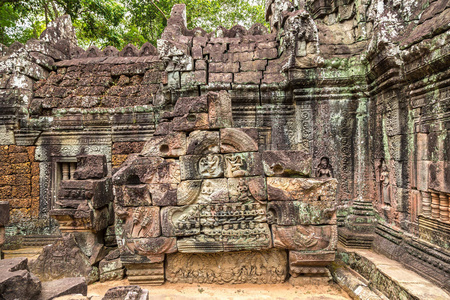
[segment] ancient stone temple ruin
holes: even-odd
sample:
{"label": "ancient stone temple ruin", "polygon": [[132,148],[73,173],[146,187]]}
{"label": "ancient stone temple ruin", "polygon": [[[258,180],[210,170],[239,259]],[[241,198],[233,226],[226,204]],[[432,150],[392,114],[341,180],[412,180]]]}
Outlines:
{"label": "ancient stone temple ruin", "polygon": [[[388,279],[358,249],[370,249],[421,275],[426,281],[450,293],[450,36],[450,2],[443,0],[266,0],[266,19],[271,29],[257,23],[248,29],[238,25],[208,33],[201,28],[187,29],[185,5],[175,5],[157,47],[147,42],[140,49],[130,44],[120,51],[114,47],[81,49],[77,42],[70,18],[64,16],[49,24],[39,39],[0,47],[0,242],[3,258],[31,254],[25,249],[40,249],[31,260],[8,265],[8,274],[21,270],[32,283],[32,295],[38,295],[42,283],[67,277],[83,277],[87,283],[127,278],[131,285],[157,285],[169,283],[302,283],[307,279],[333,279],[351,292],[365,285],[366,293],[373,293],[365,284],[353,286],[340,276],[350,268],[390,299],[397,299],[404,293],[415,299],[407,289],[389,287]],[[122,293],[146,294],[136,286],[109,291],[111,299]],[[0,275],[0,296],[6,282]]]}

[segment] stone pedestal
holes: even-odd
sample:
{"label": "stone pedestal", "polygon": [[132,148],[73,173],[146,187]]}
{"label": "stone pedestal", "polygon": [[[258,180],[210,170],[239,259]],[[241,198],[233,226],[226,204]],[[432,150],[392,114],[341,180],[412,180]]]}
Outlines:
{"label": "stone pedestal", "polygon": [[164,282],[164,265],[163,261],[158,263],[151,263],[129,264],[124,264],[126,270],[126,274],[131,285],[162,285]]}
{"label": "stone pedestal", "polygon": [[375,215],[371,201],[365,201],[355,200],[351,208],[351,211],[345,220],[343,228],[339,228],[339,241],[346,247],[370,249],[374,238],[374,233],[376,225]]}

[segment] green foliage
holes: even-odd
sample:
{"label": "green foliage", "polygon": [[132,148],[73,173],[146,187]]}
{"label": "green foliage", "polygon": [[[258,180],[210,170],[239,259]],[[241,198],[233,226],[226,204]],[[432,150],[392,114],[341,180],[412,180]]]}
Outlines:
{"label": "green foliage", "polygon": [[156,41],[161,35],[167,23],[173,5],[179,3],[186,3],[188,28],[201,27],[207,31],[215,30],[219,25],[229,28],[236,24],[242,25],[248,28],[255,22],[264,23],[264,0],[254,0],[250,2],[242,0],[105,0],[0,0],[0,43],[9,45],[15,41],[25,42],[31,38],[38,38],[49,22],[64,14],[70,15],[77,32],[77,36],[80,46],[86,48],[93,44],[101,48],[111,44],[119,49],[129,43],[139,46],[149,41],[156,45]]}

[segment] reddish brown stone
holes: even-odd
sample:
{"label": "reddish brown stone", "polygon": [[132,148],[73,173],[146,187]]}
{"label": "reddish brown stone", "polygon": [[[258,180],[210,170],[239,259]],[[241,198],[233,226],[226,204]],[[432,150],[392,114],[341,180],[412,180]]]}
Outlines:
{"label": "reddish brown stone", "polygon": [[229,48],[229,52],[252,52],[255,48],[255,43],[241,43],[237,44],[233,43],[234,44],[230,44]]}
{"label": "reddish brown stone", "polygon": [[207,99],[206,95],[201,97],[188,97],[180,98],[175,105],[172,113],[171,114],[172,117],[182,117],[188,114],[203,113],[207,113]]}
{"label": "reddish brown stone", "polygon": [[232,107],[230,94],[225,91],[221,91],[218,93],[211,93],[213,92],[208,93],[209,122],[210,128],[213,129],[233,127]]}
{"label": "reddish brown stone", "polygon": [[297,250],[310,251],[323,250],[325,249],[329,251],[336,250],[337,242],[337,228],[333,225],[316,226],[308,225],[304,226],[300,225],[296,226],[283,226],[273,225],[272,227],[274,247],[291,250]]}
{"label": "reddish brown stone", "polygon": [[193,46],[191,50],[192,52],[192,57],[195,59],[201,59],[203,58],[203,54],[202,47],[200,46]]}
{"label": "reddish brown stone", "polygon": [[235,62],[236,63],[210,63],[209,66],[209,72],[214,73],[234,73],[239,72],[239,63]]}
{"label": "reddish brown stone", "polygon": [[237,83],[245,84],[248,83],[259,84],[261,80],[262,76],[262,72],[258,71],[259,72],[243,72],[234,74],[234,82]]}
{"label": "reddish brown stone", "polygon": [[183,131],[187,132],[197,130],[202,130],[209,129],[209,123],[208,114],[206,113],[199,113],[195,114],[190,114],[180,117],[178,117],[174,118],[173,123],[173,130],[176,131]]}
{"label": "reddish brown stone", "polygon": [[311,174],[311,167],[312,163],[311,156],[307,153],[300,151],[263,151],[263,157],[264,169],[266,176],[298,176],[309,177]]}
{"label": "reddish brown stone", "polygon": [[135,240],[129,240],[126,245],[131,250],[140,255],[151,255],[160,254],[173,253],[177,252],[177,247],[176,238],[172,237],[159,237],[155,238],[143,238]]}
{"label": "reddish brown stone", "polygon": [[177,205],[177,189],[178,185],[176,184],[149,184],[148,186],[151,194],[152,200],[153,205],[162,207],[165,206],[172,206]]}
{"label": "reddish brown stone", "polygon": [[84,155],[77,157],[77,166],[76,170],[74,174],[74,178],[78,180],[104,178],[107,174],[106,157],[103,155]]}
{"label": "reddish brown stone", "polygon": [[172,157],[178,157],[186,154],[186,134],[183,132],[178,132],[174,133],[171,133],[167,135],[159,136],[153,136],[145,145],[141,153],[142,155],[147,156]]}
{"label": "reddish brown stone", "polygon": [[253,60],[253,52],[238,52],[234,53],[230,53],[230,61],[235,62],[240,62],[249,61]]}
{"label": "reddish brown stone", "polygon": [[220,141],[221,153],[228,153],[249,152],[258,151],[258,131],[253,128],[226,128],[220,130],[220,135],[221,139]]}
{"label": "reddish brown stone", "polygon": [[248,71],[260,71],[265,70],[265,69],[267,65],[267,60],[255,60],[257,61],[252,61],[242,62],[241,65],[240,69],[245,72]]}
{"label": "reddish brown stone", "polygon": [[10,213],[10,209],[9,202],[5,201],[0,201],[0,227],[4,227],[9,223]]}
{"label": "reddish brown stone", "polygon": [[233,74],[231,73],[209,73],[209,80],[207,80],[211,83],[218,82],[231,83],[233,80]]}
{"label": "reddish brown stone", "polygon": [[273,48],[269,49],[256,49],[255,53],[254,51],[254,55],[253,59],[273,59],[278,57],[277,49],[276,48]]}
{"label": "reddish brown stone", "polygon": [[196,60],[195,63],[195,69],[198,70],[205,70],[207,69],[207,65],[205,60]]}
{"label": "reddish brown stone", "polygon": [[262,83],[270,84],[273,83],[277,83],[282,82],[287,80],[287,78],[285,74],[279,73],[264,73],[263,76]]}
{"label": "reddish brown stone", "polygon": [[187,148],[186,155],[200,155],[214,153],[220,153],[219,142],[219,132],[207,131],[194,131],[190,133],[190,134],[187,140]]}

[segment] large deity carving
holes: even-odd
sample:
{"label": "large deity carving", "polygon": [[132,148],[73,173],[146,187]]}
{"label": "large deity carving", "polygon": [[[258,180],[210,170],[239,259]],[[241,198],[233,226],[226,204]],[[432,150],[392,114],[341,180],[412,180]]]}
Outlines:
{"label": "large deity carving", "polygon": [[289,69],[296,68],[312,68],[320,66],[323,62],[323,58],[320,55],[318,33],[317,27],[314,21],[308,12],[304,8],[304,3],[301,1],[295,1],[299,9],[295,11],[295,6],[291,1],[285,0],[270,0],[266,2],[266,21],[270,22],[272,30],[278,34],[282,43],[281,48],[288,60],[282,67],[282,71],[286,73]]}

